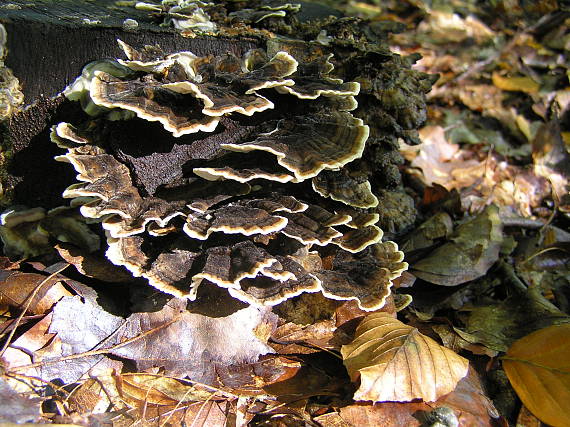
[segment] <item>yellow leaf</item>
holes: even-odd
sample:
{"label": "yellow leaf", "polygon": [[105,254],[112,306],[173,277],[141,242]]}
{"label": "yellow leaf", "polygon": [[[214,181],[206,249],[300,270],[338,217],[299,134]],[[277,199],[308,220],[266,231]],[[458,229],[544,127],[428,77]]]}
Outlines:
{"label": "yellow leaf", "polygon": [[555,427],[570,427],[570,324],[550,326],[532,333],[515,342],[510,348],[503,359],[503,367],[512,385],[524,404],[533,414],[544,422]]}
{"label": "yellow leaf", "polygon": [[502,77],[497,73],[493,73],[492,78],[493,84],[497,87],[503,90],[510,91],[519,91],[527,93],[534,93],[538,91],[540,87],[538,83],[533,80],[529,77]]}
{"label": "yellow leaf", "polygon": [[354,341],[341,349],[344,363],[353,381],[360,375],[361,384],[354,396],[354,400],[371,400],[376,402],[391,401],[409,401],[420,398],[426,401],[434,401],[453,390],[459,380],[468,373],[468,361],[450,350],[438,344],[430,338],[421,334],[418,330],[403,323],[383,312],[367,315],[357,328]]}

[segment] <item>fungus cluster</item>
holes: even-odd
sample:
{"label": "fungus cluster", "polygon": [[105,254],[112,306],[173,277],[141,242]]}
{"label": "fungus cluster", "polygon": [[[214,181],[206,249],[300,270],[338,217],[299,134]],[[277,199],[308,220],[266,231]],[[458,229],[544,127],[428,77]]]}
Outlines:
{"label": "fungus cluster", "polygon": [[24,101],[24,96],[21,90],[19,81],[13,74],[10,68],[6,67],[4,61],[7,54],[7,34],[4,26],[0,23],[0,122],[7,119],[16,111],[20,108]]}
{"label": "fungus cluster", "polygon": [[63,92],[69,99],[79,101],[88,116],[73,123],[60,123],[52,130],[52,140],[68,152],[56,158],[74,166],[78,181],[63,192],[85,217],[100,221],[107,236],[107,257],[164,292],[194,300],[203,288],[216,285],[227,290],[233,297],[251,304],[274,305],[303,292],[321,292],[330,299],[355,300],[366,311],[381,307],[390,291],[391,281],[408,267],[394,242],[381,242],[382,230],[375,225],[379,215],[368,211],[379,203],[367,179],[352,179],[345,166],[363,155],[370,128],[352,114],[361,85],[332,77],[331,55],[299,62],[291,53],[280,51],[270,55],[258,48],[238,57],[234,54],[198,56],[186,51],[166,55],[157,47],[138,50],[120,42],[128,59],[97,61],[86,66],[81,76]]}

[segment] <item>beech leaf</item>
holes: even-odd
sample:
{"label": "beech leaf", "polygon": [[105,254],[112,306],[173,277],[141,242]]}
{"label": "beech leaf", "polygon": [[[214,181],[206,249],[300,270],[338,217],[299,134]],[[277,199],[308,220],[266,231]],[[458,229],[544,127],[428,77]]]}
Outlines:
{"label": "beech leaf", "polygon": [[454,390],[459,380],[467,374],[469,365],[467,360],[422,334],[415,328],[406,325],[386,313],[378,312],[365,317],[356,330],[354,341],[341,349],[344,363],[353,381],[360,375],[360,387],[354,395],[354,400],[370,400],[375,402],[394,401],[409,401],[420,398],[426,401],[433,401]]}
{"label": "beech leaf", "polygon": [[570,426],[570,408],[568,404],[570,400],[570,324],[556,325],[541,329],[518,340],[510,347],[503,360],[503,367],[513,387],[524,404],[534,415],[547,424],[557,427]]}

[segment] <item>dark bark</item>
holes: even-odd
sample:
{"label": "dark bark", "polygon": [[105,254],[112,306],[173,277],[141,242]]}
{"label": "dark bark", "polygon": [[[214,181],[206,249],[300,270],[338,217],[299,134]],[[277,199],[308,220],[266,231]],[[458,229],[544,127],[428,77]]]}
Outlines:
{"label": "dark bark", "polygon": [[[255,40],[230,40],[219,38],[185,38],[173,29],[159,26],[157,17],[129,6],[119,7],[114,0],[99,0],[95,2],[75,0],[54,1],[36,0],[32,3],[26,0],[16,0],[9,2],[12,6],[0,5],[0,21],[6,29],[8,36],[8,56],[5,62],[19,80],[25,97],[26,110],[13,116],[0,136],[2,149],[10,161],[1,167],[6,171],[2,182],[5,194],[1,201],[4,205],[14,203],[35,206],[53,207],[62,204],[61,193],[67,184],[72,182],[73,173],[66,167],[53,160],[53,156],[58,153],[57,147],[49,142],[49,127],[60,121],[69,120],[65,100],[57,95],[80,74],[84,65],[93,60],[124,56],[115,40],[120,39],[136,48],[145,45],[158,45],[167,53],[184,50],[189,50],[199,55],[212,54],[217,55],[230,51],[240,56],[246,51],[256,46]],[[139,24],[136,30],[127,31],[123,27],[123,21],[128,18],[135,19]]]}

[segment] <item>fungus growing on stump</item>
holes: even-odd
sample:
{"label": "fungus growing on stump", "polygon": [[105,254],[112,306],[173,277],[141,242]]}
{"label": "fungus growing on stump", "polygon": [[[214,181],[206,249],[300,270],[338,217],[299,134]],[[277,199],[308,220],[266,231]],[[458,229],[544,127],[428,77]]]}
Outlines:
{"label": "fungus growing on stump", "polygon": [[407,266],[394,242],[381,242],[382,230],[375,225],[379,215],[365,210],[379,205],[368,180],[350,175],[344,166],[361,157],[370,131],[367,125],[353,114],[360,85],[329,76],[333,69],[330,56],[300,63],[293,55],[282,50],[270,56],[258,48],[239,58],[231,54],[199,57],[187,51],[164,55],[157,48],[140,51],[120,42],[128,60],[100,61],[88,65],[82,75],[64,91],[69,99],[78,100],[91,117],[82,123],[61,123],[53,128],[52,140],[67,151],[56,159],[70,163],[78,173],[77,181],[63,192],[64,197],[73,198],[85,217],[100,220],[107,235],[107,257],[164,292],[194,300],[202,287],[215,286],[227,289],[231,296],[250,304],[273,305],[304,292],[321,292],[327,297],[340,300],[355,299],[363,310],[373,310],[383,306],[392,282]]}

